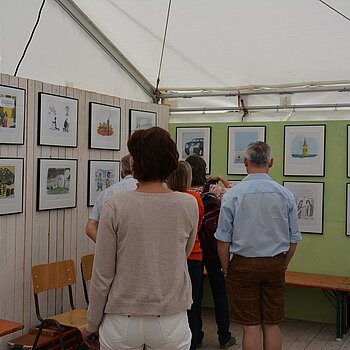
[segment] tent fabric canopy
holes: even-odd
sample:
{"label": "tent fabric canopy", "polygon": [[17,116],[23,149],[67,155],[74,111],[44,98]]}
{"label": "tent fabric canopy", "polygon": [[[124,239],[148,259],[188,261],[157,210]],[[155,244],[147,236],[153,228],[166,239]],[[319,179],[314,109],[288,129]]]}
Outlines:
{"label": "tent fabric canopy", "polygon": [[[250,0],[243,1],[233,0],[172,0],[160,76],[159,92],[161,96],[186,92],[249,92],[244,103],[249,106],[270,105],[281,105],[281,92],[288,87],[309,88],[329,85],[350,88],[350,65],[346,64],[350,53],[348,42],[350,31],[350,21],[324,4],[322,0],[270,0],[266,1]],[[47,0],[38,26],[18,73],[19,76],[65,86],[69,86],[140,101],[153,101],[158,74],[169,0]],[[12,75],[25,47],[41,4],[43,0],[0,0],[0,71]],[[237,96],[226,96],[166,99],[161,101],[170,104],[172,108],[195,107],[237,107]],[[349,103],[349,93],[320,93],[320,89],[311,89],[316,93],[298,94],[294,93],[291,99],[282,100],[282,104],[324,104]],[[130,63],[131,70],[125,69],[113,55],[83,26],[91,25],[120,56]],[[324,0],[345,16],[350,17],[350,2],[346,0]],[[272,88],[279,91],[274,95],[250,95],[256,87],[262,90]],[[64,5],[73,7],[86,21],[80,24]]]}
{"label": "tent fabric canopy", "polygon": [[[319,1],[289,0],[248,1],[228,0],[215,1],[207,0],[172,0],[162,68],[160,78],[160,91],[175,90],[221,89],[262,86],[282,86],[318,82],[350,82],[350,66],[346,63],[350,53],[348,39],[350,32],[350,22]],[[73,0],[76,4],[120,51],[126,56],[151,84],[156,85],[168,5],[168,0],[135,0],[131,1],[117,0]],[[327,4],[350,17],[350,2],[346,0],[327,0]]]}

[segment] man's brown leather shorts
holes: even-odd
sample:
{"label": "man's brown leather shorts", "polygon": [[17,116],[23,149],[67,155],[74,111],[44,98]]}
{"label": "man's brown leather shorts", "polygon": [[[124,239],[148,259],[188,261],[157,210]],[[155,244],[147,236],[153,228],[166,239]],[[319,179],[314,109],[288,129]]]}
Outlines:
{"label": "man's brown leather shorts", "polygon": [[263,323],[270,324],[280,324],[284,317],[284,300],[285,278],[285,254],[280,254],[274,257],[266,257],[250,258],[234,255],[230,263],[226,280],[230,303],[231,318],[235,323],[246,325],[258,325]]}

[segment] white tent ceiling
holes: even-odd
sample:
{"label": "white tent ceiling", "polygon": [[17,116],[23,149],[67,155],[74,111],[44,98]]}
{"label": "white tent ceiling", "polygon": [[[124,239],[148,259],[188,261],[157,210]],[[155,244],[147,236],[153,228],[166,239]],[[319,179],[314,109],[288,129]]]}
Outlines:
{"label": "white tent ceiling", "polygon": [[[246,92],[245,104],[251,106],[281,105],[281,91],[293,91],[293,97],[285,99],[284,104],[345,104],[350,102],[350,65],[346,62],[350,54],[350,21],[326,6],[323,1],[350,18],[350,0],[217,0],[172,0],[170,10],[159,88],[162,95],[176,91],[176,96],[194,91],[234,93],[228,97],[223,96],[165,100],[177,108],[188,107],[223,108],[237,106],[237,91]],[[19,76],[140,100],[150,100],[157,81],[169,0],[47,0],[39,24],[19,72]],[[0,0],[0,72],[12,74],[27,42],[42,0]],[[319,87],[335,86],[348,89],[345,93],[320,93]],[[118,63],[122,59],[117,50],[130,62],[130,71]],[[270,92],[272,87],[278,93],[271,95],[251,95],[258,90]],[[296,94],[294,88],[309,89],[317,92]],[[137,79],[129,79],[132,72],[136,73]]]}
{"label": "white tent ceiling", "polygon": [[[350,52],[349,38],[350,34],[350,22],[317,0],[247,0],[243,1],[233,0],[172,0],[163,63],[160,79],[160,90],[213,89],[259,86],[279,86],[315,82],[348,82],[350,78],[350,66],[347,62]],[[76,4],[109,39],[136,67],[151,84],[156,84],[168,4],[167,0],[73,0]],[[350,0],[327,0],[327,3],[346,15],[350,17]]]}

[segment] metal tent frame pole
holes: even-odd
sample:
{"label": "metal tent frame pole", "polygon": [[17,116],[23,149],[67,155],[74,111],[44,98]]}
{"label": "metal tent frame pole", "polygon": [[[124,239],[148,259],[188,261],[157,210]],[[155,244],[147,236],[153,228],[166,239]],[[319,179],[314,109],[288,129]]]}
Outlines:
{"label": "metal tent frame pole", "polygon": [[[244,109],[250,111],[256,110],[254,111],[261,110],[284,110],[289,109],[293,110],[298,109],[314,109],[333,108],[337,109],[338,108],[350,108],[350,103],[338,103],[334,104],[311,104],[293,105],[289,105],[283,106],[285,105],[255,106],[251,106]],[[225,111],[230,112],[238,112],[243,110],[236,106],[232,107],[206,107],[200,108],[195,107],[187,108],[172,108],[169,110],[170,114],[180,113],[184,113],[203,112],[201,113],[210,112],[221,112]]]}
{"label": "metal tent frame pole", "polygon": [[216,91],[188,92],[183,92],[163,93],[157,94],[157,97],[163,99],[197,98],[198,97],[234,97],[240,95],[240,96],[259,95],[282,95],[286,94],[307,93],[334,92],[350,92],[350,84],[345,86],[327,86],[321,87],[299,88],[289,88],[273,89],[265,88],[246,90],[228,91]]}
{"label": "metal tent frame pole", "polygon": [[73,0],[55,0],[56,2],[93,40],[111,59],[117,63],[138,86],[154,101],[156,101],[155,92],[155,88],[130,62],[107,38],[91,21],[75,4]]}

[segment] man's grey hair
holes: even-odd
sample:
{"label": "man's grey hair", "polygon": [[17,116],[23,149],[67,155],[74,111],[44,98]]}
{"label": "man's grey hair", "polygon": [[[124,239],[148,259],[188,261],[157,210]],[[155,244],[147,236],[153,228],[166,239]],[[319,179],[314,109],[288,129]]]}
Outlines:
{"label": "man's grey hair", "polygon": [[132,173],[131,169],[129,160],[130,162],[131,155],[129,154],[123,157],[122,156],[121,163],[121,172],[123,172],[124,176],[132,174]]}
{"label": "man's grey hair", "polygon": [[248,145],[245,154],[246,159],[253,165],[257,167],[267,167],[270,162],[271,162],[272,158],[272,152],[270,147],[267,143],[260,141],[256,141],[258,142],[253,142]]}

